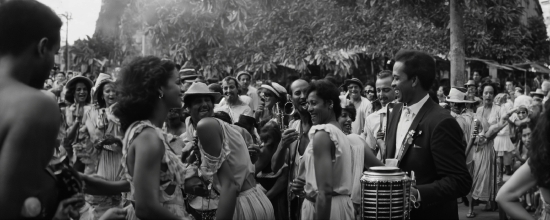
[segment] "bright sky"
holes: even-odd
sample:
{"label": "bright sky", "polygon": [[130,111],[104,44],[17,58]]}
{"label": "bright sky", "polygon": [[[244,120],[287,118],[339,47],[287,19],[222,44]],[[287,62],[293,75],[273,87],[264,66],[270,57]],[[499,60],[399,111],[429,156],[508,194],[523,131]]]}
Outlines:
{"label": "bright sky", "polygon": [[[72,16],[72,20],[69,20],[69,29],[68,36],[69,44],[73,44],[74,41],[78,39],[85,39],[87,35],[91,37],[95,30],[96,22],[98,18],[101,7],[101,0],[37,0],[50,7],[58,14],[62,14],[69,12]],[[67,23],[65,17],[59,16],[63,19],[64,24],[61,30],[61,35],[62,45],[66,44],[65,43]]]}

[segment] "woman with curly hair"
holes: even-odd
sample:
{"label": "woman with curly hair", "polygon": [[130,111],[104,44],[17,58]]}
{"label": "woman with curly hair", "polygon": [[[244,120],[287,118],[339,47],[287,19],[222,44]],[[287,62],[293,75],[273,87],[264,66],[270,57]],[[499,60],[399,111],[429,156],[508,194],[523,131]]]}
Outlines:
{"label": "woman with curly hair", "polygon": [[354,219],[354,209],[353,204],[350,198],[353,186],[352,161],[352,148],[346,135],[342,131],[342,126],[337,122],[342,112],[342,108],[340,104],[339,91],[335,85],[326,80],[321,80],[311,83],[307,93],[307,109],[311,116],[312,126],[308,134],[310,141],[304,153],[300,166],[300,172],[298,177],[292,182],[292,190],[297,193],[301,191],[305,191],[305,199],[302,205],[301,214],[301,219],[338,219],[343,220],[350,219]]}
{"label": "woman with curly hair", "polygon": [[534,219],[532,215],[516,200],[535,186],[539,186],[541,197],[543,204],[543,209],[539,219],[550,220],[550,205],[545,201],[550,201],[550,135],[550,112],[546,109],[539,119],[532,133],[530,143],[529,158],[513,175],[501,188],[496,199],[500,206],[508,215],[514,219]]}
{"label": "woman with curly hair", "polygon": [[121,128],[125,133],[123,141],[122,156],[121,163],[124,175],[123,179],[129,182],[131,186],[131,191],[126,198],[133,204],[128,207],[129,219],[193,219],[184,208],[184,198],[182,193],[185,177],[188,173],[180,159],[169,145],[172,136],[165,133],[161,128],[170,109],[180,107],[181,103],[178,73],[174,63],[170,61],[161,61],[158,57],[148,56],[134,59],[128,66],[123,68],[118,82],[118,102],[114,107],[114,115],[120,120]]}
{"label": "woman with curly hair", "polygon": [[[184,96],[184,103],[190,114],[192,127],[196,129],[193,133],[193,149],[185,161],[193,167],[200,170],[201,178],[205,184],[199,185],[192,189],[186,187],[186,191],[197,196],[206,196],[218,201],[215,215],[216,219],[241,219],[245,220],[260,219],[274,219],[273,207],[266,195],[256,187],[256,181],[254,177],[255,169],[250,157],[248,147],[238,127],[213,117],[214,101],[219,98],[219,93],[209,91],[208,87],[202,83],[193,83]],[[197,191],[206,193],[193,194]],[[210,203],[203,205],[207,207]]]}

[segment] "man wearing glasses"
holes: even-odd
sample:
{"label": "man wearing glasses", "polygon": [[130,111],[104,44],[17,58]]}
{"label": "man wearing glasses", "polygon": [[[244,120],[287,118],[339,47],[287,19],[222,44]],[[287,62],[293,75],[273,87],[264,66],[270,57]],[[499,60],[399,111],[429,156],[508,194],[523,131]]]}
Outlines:
{"label": "man wearing glasses", "polygon": [[362,135],[366,117],[372,112],[372,105],[370,101],[366,98],[361,96],[363,85],[361,81],[357,78],[353,78],[345,81],[344,86],[347,90],[347,95],[340,96],[341,105],[346,106],[349,104],[353,104],[356,109],[356,118],[354,122],[352,122],[352,133]]}

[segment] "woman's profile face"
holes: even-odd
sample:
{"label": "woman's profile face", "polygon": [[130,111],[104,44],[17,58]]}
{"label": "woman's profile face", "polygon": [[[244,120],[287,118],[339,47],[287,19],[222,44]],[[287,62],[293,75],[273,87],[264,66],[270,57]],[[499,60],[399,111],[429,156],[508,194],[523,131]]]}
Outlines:
{"label": "woman's profile face", "polygon": [[307,102],[308,106],[307,109],[311,116],[311,120],[313,125],[321,124],[325,124],[328,123],[331,113],[329,109],[330,104],[324,101],[324,100],[317,96],[317,92],[313,91],[308,95]]}
{"label": "woman's profile face", "polygon": [[107,108],[116,102],[116,95],[114,85],[113,83],[108,83],[104,85],[103,90],[103,98],[105,101]]}
{"label": "woman's profile face", "polygon": [[85,84],[80,82],[76,84],[75,94],[74,95],[76,104],[77,103],[84,103],[86,100],[88,96],[89,92]]}
{"label": "woman's profile face", "polygon": [[493,87],[489,86],[485,86],[483,89],[483,100],[485,104],[492,104],[493,102],[494,95],[494,91]]}
{"label": "woman's profile face", "polygon": [[182,95],[179,84],[180,84],[179,77],[177,71],[178,70],[174,68],[171,72],[170,76],[168,80],[163,88],[163,94],[164,96],[162,100],[164,100],[166,105],[169,109],[176,108],[181,108],[181,95]]}

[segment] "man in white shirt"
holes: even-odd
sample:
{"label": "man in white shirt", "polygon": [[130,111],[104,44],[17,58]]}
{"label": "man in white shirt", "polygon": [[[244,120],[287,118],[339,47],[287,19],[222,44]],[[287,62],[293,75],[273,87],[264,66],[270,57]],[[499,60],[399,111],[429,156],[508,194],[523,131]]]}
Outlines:
{"label": "man in white shirt", "polygon": [[342,106],[346,106],[351,103],[355,106],[356,110],[356,118],[354,122],[352,122],[352,128],[351,133],[361,135],[363,131],[365,120],[368,115],[372,113],[372,105],[370,101],[366,98],[361,96],[362,90],[364,88],[362,83],[358,78],[353,78],[345,81],[344,85],[347,90],[348,95],[340,96],[340,100],[342,104]]}
{"label": "man in white shirt", "polygon": [[393,69],[393,80],[392,85],[400,94],[399,101],[403,104],[395,104],[389,116],[385,141],[387,149],[383,158],[387,164],[391,163],[410,174],[415,173],[416,185],[411,192],[415,208],[411,213],[411,219],[458,219],[458,209],[456,199],[469,193],[472,185],[472,178],[466,166],[465,148],[466,144],[463,138],[463,133],[458,123],[448,112],[428,97],[428,92],[435,79],[436,67],[433,57],[423,52],[415,51],[401,51],[396,54]]}
{"label": "man in white shirt", "polygon": [[257,89],[251,86],[250,83],[251,83],[252,75],[246,71],[242,71],[237,74],[237,77],[236,77],[239,82],[241,89],[240,95],[244,95],[249,96],[251,100],[249,104],[250,108],[254,111],[257,111],[257,109],[260,103],[260,99],[258,95]]}
{"label": "man in white shirt", "polygon": [[[387,122],[387,105],[395,100],[395,91],[391,84],[393,79],[392,72],[388,70],[384,70],[377,74],[376,89],[377,95],[382,106],[381,109],[367,116],[363,131],[362,136],[366,141],[368,146],[377,153],[381,150],[385,151],[384,134]],[[378,140],[379,132],[381,136]]]}

